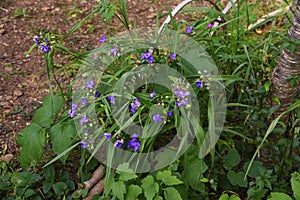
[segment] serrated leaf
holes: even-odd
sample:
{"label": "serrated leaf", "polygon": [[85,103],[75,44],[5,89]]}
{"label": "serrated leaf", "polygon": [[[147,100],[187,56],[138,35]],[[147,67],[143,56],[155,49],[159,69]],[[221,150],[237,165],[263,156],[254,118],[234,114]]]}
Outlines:
{"label": "serrated leaf", "polygon": [[294,195],[294,196],[296,200],[300,200],[300,174],[298,172],[294,172],[292,175],[291,182],[292,188]]}
{"label": "serrated leaf", "polygon": [[172,175],[170,170],[165,170],[163,171],[159,171],[157,174],[157,180],[158,180],[162,181],[165,185],[170,186],[177,185],[183,183],[181,180],[179,180],[176,176]]}
{"label": "serrated leaf", "polygon": [[183,175],[183,180],[194,189],[198,191],[200,191],[203,189],[204,185],[201,181],[202,177],[203,179],[203,174],[208,168],[203,159],[199,159],[198,158],[191,160],[191,161],[187,168],[184,170]]}
{"label": "serrated leaf", "polygon": [[138,197],[142,192],[142,190],[140,186],[134,185],[133,184],[129,186],[126,193],[126,198],[124,199],[129,200],[138,199]]}
{"label": "serrated leaf", "polygon": [[17,140],[17,144],[22,147],[21,150],[20,155],[20,159],[22,168],[26,168],[29,167],[32,162],[32,161],[39,162],[41,158],[43,149],[43,147],[45,140],[45,129],[43,129],[40,125],[33,123],[32,123],[24,129],[23,130],[19,135]]}
{"label": "serrated leaf", "polygon": [[240,156],[238,152],[235,148],[232,148],[232,150],[231,148],[226,156],[225,155],[223,160],[224,166],[227,169],[231,169],[236,166],[240,163]]}
{"label": "serrated leaf", "polygon": [[[70,123],[58,123],[51,127],[50,132],[50,139],[52,144],[52,148],[53,150],[57,155],[60,154],[70,147],[72,144],[73,139],[77,136],[76,131],[76,129],[73,122],[68,122]],[[61,158],[61,161],[65,162],[67,155],[66,155]]]}
{"label": "serrated leaf", "polygon": [[164,192],[164,196],[166,200],[182,200],[180,193],[173,187],[169,187],[165,189]]}
{"label": "serrated leaf", "polygon": [[119,180],[124,181],[126,181],[134,179],[138,177],[135,173],[121,172],[117,172],[120,174],[119,179]]}
{"label": "serrated leaf", "polygon": [[146,177],[141,181],[142,183],[141,187],[143,188],[144,192],[144,194],[147,200],[152,200],[153,198],[159,190],[159,186],[158,183],[155,183],[154,180],[153,176],[149,175]]}
{"label": "serrated leaf", "polygon": [[247,181],[244,180],[244,178],[245,174],[243,172],[239,172],[237,173],[233,171],[229,171],[227,175],[227,177],[231,184],[234,186],[239,185],[237,186],[243,187],[247,187]]}
{"label": "serrated leaf", "polygon": [[119,181],[115,182],[114,181],[112,188],[112,194],[118,198],[118,199],[123,200],[124,200],[124,195],[126,192],[126,187],[124,183],[125,182]]}
{"label": "serrated leaf", "polygon": [[292,200],[292,198],[286,194],[277,192],[272,192],[271,194],[271,198],[268,198],[268,200]]}

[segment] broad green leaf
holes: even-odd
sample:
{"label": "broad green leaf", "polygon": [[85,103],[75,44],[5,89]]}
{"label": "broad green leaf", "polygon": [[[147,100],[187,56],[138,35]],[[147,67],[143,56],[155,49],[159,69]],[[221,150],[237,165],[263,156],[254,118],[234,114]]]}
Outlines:
{"label": "broad green leaf", "polygon": [[45,129],[44,129],[40,126],[38,124],[32,123],[24,129],[23,130],[19,135],[17,141],[17,145],[21,146],[20,159],[22,168],[26,168],[29,167],[32,162],[39,162],[41,158],[43,149],[43,147],[45,140]]}
{"label": "broad green leaf", "polygon": [[118,199],[123,200],[124,200],[124,195],[126,192],[126,187],[124,183],[125,182],[119,181],[115,182],[114,183],[112,189],[112,194],[118,198]]}
{"label": "broad green leaf", "polygon": [[154,180],[153,176],[149,175],[146,177],[141,181],[142,183],[141,187],[143,188],[144,194],[147,200],[152,200],[153,198],[159,190],[159,186],[158,183],[155,183]]}
{"label": "broad green leaf", "polygon": [[231,148],[226,156],[225,155],[223,160],[224,166],[225,168],[230,170],[231,169],[236,166],[240,163],[240,156],[238,152],[235,148],[232,148],[232,150]]}
{"label": "broad green leaf", "polygon": [[28,186],[32,183],[33,183],[32,179],[31,175],[32,177],[31,173],[27,172],[15,172],[12,174],[11,181],[13,184],[14,185],[19,187],[23,187]]}
{"label": "broad green leaf", "polygon": [[204,185],[201,181],[202,177],[203,179],[203,174],[208,168],[203,159],[196,158],[192,160],[188,166],[184,171],[183,173],[183,177],[184,181],[194,189],[198,191],[200,191],[203,189]]}
{"label": "broad green leaf", "polygon": [[222,193],[222,194],[219,199],[220,200],[229,200],[229,195],[226,193]]}
{"label": "broad green leaf", "polygon": [[182,200],[182,199],[178,191],[173,187],[169,187],[165,189],[164,192],[164,196],[166,200]]}
{"label": "broad green leaf", "polygon": [[268,198],[268,200],[292,200],[292,198],[286,194],[285,193],[273,192],[271,194],[271,198]]}
{"label": "broad green leaf", "polygon": [[138,199],[138,197],[142,192],[142,190],[140,186],[134,185],[133,184],[129,186],[127,190],[125,199],[128,200]]}
{"label": "broad green leaf", "polygon": [[[72,144],[73,139],[77,136],[76,131],[76,129],[73,122],[68,122],[70,123],[58,123],[51,127],[50,132],[50,139],[52,144],[52,148],[53,150],[57,155],[60,154],[70,147]],[[66,155],[61,158],[61,159],[64,163],[65,161],[68,155]]]}
{"label": "broad green leaf", "polygon": [[49,109],[53,115],[54,116],[56,116],[61,111],[64,104],[64,99],[58,94],[54,95],[48,94],[48,95],[44,97],[43,103],[43,107]]}
{"label": "broad green leaf", "polygon": [[230,196],[229,200],[242,200],[236,195],[234,194]]}
{"label": "broad green leaf", "polygon": [[161,180],[165,185],[170,186],[177,185],[183,183],[183,182],[176,177],[177,176],[171,175],[171,171],[169,170],[165,170],[163,171],[159,171],[157,174],[157,180]]}
{"label": "broad green leaf", "polygon": [[164,199],[160,196],[159,195],[155,196],[153,200],[162,200]]}
{"label": "broad green leaf", "polygon": [[[262,163],[263,162],[257,161],[253,161],[252,165],[248,173],[248,176],[252,178],[255,178],[261,175],[260,173],[260,169],[259,171],[260,167],[261,169],[265,169],[265,168]],[[250,161],[247,161],[243,166],[243,171],[246,172],[248,168]]]}
{"label": "broad green leaf", "polygon": [[45,96],[43,103],[43,107],[37,109],[34,115],[32,122],[35,123],[39,124],[40,126],[45,127],[49,126],[52,122],[54,118],[62,109],[64,102],[63,98],[58,95],[59,94],[54,95],[48,94],[50,95]]}
{"label": "broad green leaf", "polygon": [[58,182],[58,183],[53,184],[53,188],[54,192],[58,195],[63,195],[65,191],[66,189],[67,191],[68,185],[66,183],[62,182]]}
{"label": "broad green leaf", "polygon": [[292,175],[291,182],[292,188],[294,195],[294,196],[296,200],[300,200],[300,174],[298,172],[294,172]]}
{"label": "broad green leaf", "polygon": [[39,126],[45,127],[49,126],[52,122],[53,120],[53,116],[51,110],[47,109],[49,108],[42,107],[38,109],[35,112],[32,122],[41,125]]}
{"label": "broad green leaf", "polygon": [[237,173],[233,171],[229,171],[227,175],[227,177],[231,184],[234,186],[239,185],[237,186],[243,187],[247,187],[247,181],[244,180],[244,175],[246,175],[242,172],[239,172]]}
{"label": "broad green leaf", "polygon": [[126,181],[134,179],[138,177],[135,173],[121,172],[117,172],[120,174],[119,179],[119,180],[124,181]]}

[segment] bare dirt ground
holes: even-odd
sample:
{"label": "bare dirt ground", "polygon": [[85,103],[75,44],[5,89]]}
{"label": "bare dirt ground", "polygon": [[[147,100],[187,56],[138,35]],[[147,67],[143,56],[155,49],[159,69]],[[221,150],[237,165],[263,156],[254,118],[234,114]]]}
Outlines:
{"label": "bare dirt ground", "polygon": [[[6,154],[15,154],[19,151],[16,142],[16,138],[19,132],[30,123],[35,110],[42,105],[43,98],[48,92],[46,70],[42,53],[35,48],[28,58],[24,55],[34,43],[32,40],[35,34],[42,30],[52,32],[64,34],[92,10],[97,5],[97,1],[77,0],[52,0],[48,1],[44,0],[1,0],[0,3],[0,156]],[[81,49],[89,47],[97,47],[99,38],[105,33],[109,35],[115,34],[124,30],[119,22],[115,18],[111,21],[107,23],[101,22],[101,16],[97,15],[92,20],[85,24],[67,40],[67,46],[73,49]],[[178,0],[166,0],[162,1],[158,0],[129,0],[127,4],[130,22],[136,21],[137,27],[155,27],[157,14],[167,13],[168,7],[172,9],[182,1]],[[179,16],[180,18],[192,21],[197,15],[190,15]],[[63,84],[68,85],[70,79],[62,77],[60,80]],[[57,62],[64,65],[64,57],[58,57]],[[202,3],[197,2],[197,6],[202,5],[210,5],[206,2]],[[159,20],[160,25],[166,17]]]}

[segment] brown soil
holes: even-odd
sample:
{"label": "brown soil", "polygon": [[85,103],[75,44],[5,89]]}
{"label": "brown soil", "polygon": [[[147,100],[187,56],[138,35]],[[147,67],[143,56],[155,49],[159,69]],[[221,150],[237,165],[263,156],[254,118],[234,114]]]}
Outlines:
{"label": "brown soil", "polygon": [[[8,153],[15,154],[18,150],[16,143],[16,138],[19,132],[30,123],[35,110],[42,105],[43,97],[49,92],[47,82],[46,70],[42,53],[35,48],[28,58],[24,55],[34,43],[32,40],[35,34],[42,30],[52,32],[64,34],[92,10],[97,5],[97,1],[77,0],[58,0],[54,1],[36,0],[1,0],[0,3],[0,113],[0,156]],[[102,22],[99,14],[85,24],[66,41],[66,45],[70,48],[75,50],[99,46],[98,40],[105,32],[109,35],[115,34],[124,30],[119,22],[116,18],[107,23]],[[130,21],[137,21],[137,27],[155,27],[157,13],[167,13],[168,4],[172,10],[181,0],[144,0],[140,1],[132,0],[128,0],[127,3]],[[57,66],[62,65],[67,62],[63,56],[57,57]],[[64,76],[59,80],[63,85],[67,87],[70,79]],[[198,15],[192,14],[179,17],[191,21]],[[161,25],[165,17],[159,20]]]}

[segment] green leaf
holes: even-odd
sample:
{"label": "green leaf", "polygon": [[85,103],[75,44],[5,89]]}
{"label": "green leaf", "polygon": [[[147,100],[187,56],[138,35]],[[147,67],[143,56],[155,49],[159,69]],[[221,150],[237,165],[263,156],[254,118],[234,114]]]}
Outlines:
{"label": "green leaf", "polygon": [[183,173],[183,177],[184,181],[194,189],[198,191],[200,191],[203,189],[204,185],[201,181],[203,177],[203,174],[208,168],[203,159],[196,158],[192,160],[191,161],[190,163],[184,171]]}
{"label": "green leaf", "polygon": [[298,172],[294,172],[292,175],[291,182],[292,188],[294,195],[294,196],[296,200],[300,200],[300,174]]}
{"label": "green leaf", "polygon": [[163,171],[159,171],[157,174],[157,180],[158,180],[162,181],[165,185],[170,186],[177,185],[183,183],[183,182],[176,177],[177,176],[171,175],[171,171],[169,170],[165,170]]}
{"label": "green leaf", "polygon": [[144,192],[144,194],[147,200],[152,200],[155,195],[159,192],[159,187],[158,183],[155,183],[154,180],[153,176],[149,175],[146,177],[141,181],[142,183],[141,187],[143,188]]}
{"label": "green leaf", "polygon": [[33,161],[38,162],[40,161],[42,155],[43,147],[45,140],[45,129],[44,129],[40,126],[38,124],[32,123],[24,129],[23,130],[19,135],[17,141],[17,145],[21,146],[20,159],[22,168],[26,168],[30,166]]}
{"label": "green leaf", "polygon": [[118,198],[118,199],[123,200],[124,200],[124,195],[126,192],[126,187],[124,183],[125,182],[119,181],[115,182],[114,183],[112,189],[112,194]]}
{"label": "green leaf", "polygon": [[160,196],[159,195],[155,196],[153,200],[162,200],[164,199]]}
{"label": "green leaf", "polygon": [[229,171],[227,175],[227,177],[231,184],[234,186],[239,185],[237,186],[243,187],[247,187],[247,181],[244,180],[244,175],[246,175],[242,172],[239,172],[237,173],[233,171]]}
{"label": "green leaf", "polygon": [[166,200],[182,200],[182,199],[178,191],[173,187],[169,187],[165,189],[164,192],[164,196]]}
{"label": "green leaf", "polygon": [[31,173],[27,172],[15,172],[12,174],[11,181],[13,184],[14,185],[18,187],[23,187],[27,186],[31,184]]}
{"label": "green leaf", "polygon": [[62,182],[58,182],[58,183],[53,184],[53,189],[56,194],[60,196],[61,195],[63,195],[65,190],[67,190],[68,186],[66,183]]}
{"label": "green leaf", "polygon": [[[53,150],[57,155],[60,154],[69,148],[72,144],[73,139],[77,136],[76,131],[76,129],[73,122],[68,122],[70,123],[58,123],[51,127],[50,132],[50,139],[52,144],[52,148]],[[61,159],[64,163],[68,155],[64,155],[66,156],[61,157]]]}
{"label": "green leaf", "polygon": [[[257,161],[253,161],[252,165],[248,173],[248,176],[252,178],[255,178],[261,175],[259,168],[260,169],[265,169],[265,168],[262,163],[263,162]],[[246,172],[248,168],[250,161],[247,161],[243,166],[243,171]]]}
{"label": "green leaf", "polygon": [[238,152],[235,148],[232,148],[232,150],[231,148],[226,156],[225,155],[223,160],[224,166],[225,168],[229,170],[236,166],[240,163],[240,156]]}
{"label": "green leaf", "polygon": [[124,199],[129,200],[138,199],[138,197],[142,192],[142,190],[140,186],[134,185],[133,184],[129,186],[126,193],[126,198]]}
{"label": "green leaf", "polygon": [[220,200],[229,200],[229,195],[226,193],[222,193],[222,194],[219,199]]}
{"label": "green leaf", "polygon": [[49,126],[52,122],[55,116],[57,116],[62,109],[64,102],[63,98],[58,95],[59,94],[54,95],[48,94],[50,95],[45,96],[43,103],[43,107],[37,109],[34,115],[32,122],[38,124],[43,127],[45,127]]}
{"label": "green leaf", "polygon": [[119,179],[120,180],[122,181],[126,181],[134,179],[138,177],[135,173],[121,172],[116,172],[120,174]]}
{"label": "green leaf", "polygon": [[286,194],[277,192],[272,192],[271,194],[271,198],[268,198],[268,200],[292,200],[292,198]]}
{"label": "green leaf", "polygon": [[236,195],[234,194],[230,196],[229,200],[242,200]]}

